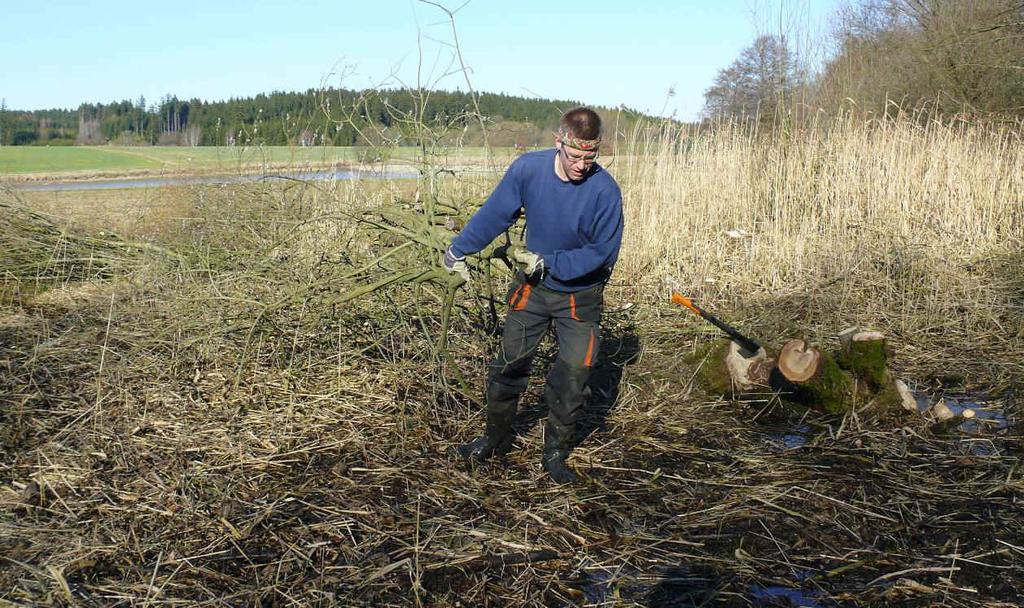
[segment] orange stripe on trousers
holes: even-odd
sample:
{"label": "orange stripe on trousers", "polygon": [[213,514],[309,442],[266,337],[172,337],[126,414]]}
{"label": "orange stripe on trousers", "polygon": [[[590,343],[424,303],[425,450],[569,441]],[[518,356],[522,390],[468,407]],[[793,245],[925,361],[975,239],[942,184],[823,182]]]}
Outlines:
{"label": "orange stripe on trousers", "polygon": [[519,311],[524,310],[527,304],[531,291],[531,287],[529,284],[525,284],[520,287],[521,290],[518,301],[513,307],[513,311]]}
{"label": "orange stripe on trousers", "polygon": [[572,320],[580,321],[576,313],[576,307],[574,294],[569,294],[570,312],[570,316]]}
{"label": "orange stripe on trousers", "polygon": [[584,367],[590,367],[592,363],[594,345],[595,343],[595,338],[593,330],[591,328],[590,332],[590,336],[587,350],[584,362]]}
{"label": "orange stripe on trousers", "polygon": [[510,298],[508,303],[510,307],[513,307],[516,302],[520,292],[524,286],[521,285],[515,289]]}

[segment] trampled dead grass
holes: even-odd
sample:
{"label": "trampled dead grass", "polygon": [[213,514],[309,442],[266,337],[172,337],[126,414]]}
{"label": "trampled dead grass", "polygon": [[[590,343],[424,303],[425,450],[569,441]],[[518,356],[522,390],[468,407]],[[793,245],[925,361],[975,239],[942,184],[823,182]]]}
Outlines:
{"label": "trampled dead grass", "polygon": [[[436,350],[445,294],[434,283],[398,284],[348,302],[340,296],[380,275],[437,263],[422,242],[393,252],[407,240],[353,219],[405,200],[407,214],[421,213],[430,195],[361,184],[256,184],[182,190],[158,243],[100,277],[48,275],[44,292],[15,290],[0,303],[3,482],[0,500],[0,599],[32,605],[265,605],[594,606],[785,605],[889,605],[1014,606],[1024,598],[1018,387],[1022,379],[1022,155],[1012,133],[976,126],[907,123],[837,125],[772,141],[729,130],[644,140],[611,166],[626,192],[627,240],[609,297],[606,332],[579,446],[570,460],[585,480],[571,489],[552,486],[539,470],[540,382],[524,398],[518,445],[506,462],[468,471],[449,451],[480,430],[484,367],[495,346],[483,275],[457,298],[446,353]],[[926,386],[991,391],[1006,405],[1010,429],[967,436],[867,403],[840,421],[811,412],[798,421],[780,415],[772,400],[736,404],[702,392],[684,355],[708,340],[709,331],[660,298],[659,285],[670,274],[709,307],[768,343],[798,333],[826,340],[849,324],[876,327],[892,337],[897,372]],[[457,177],[440,181],[439,200],[464,208],[487,193],[489,182]],[[7,274],[7,288],[35,279],[28,271]],[[538,380],[551,359],[546,346],[538,363]],[[80,225],[74,243],[97,236]]]}

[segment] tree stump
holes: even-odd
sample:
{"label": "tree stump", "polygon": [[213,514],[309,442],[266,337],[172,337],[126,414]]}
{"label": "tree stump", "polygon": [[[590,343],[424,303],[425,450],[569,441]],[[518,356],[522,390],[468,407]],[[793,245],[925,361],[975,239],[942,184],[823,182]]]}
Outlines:
{"label": "tree stump", "polygon": [[727,352],[724,359],[724,363],[730,377],[734,393],[747,393],[758,390],[768,389],[770,376],[775,364],[775,359],[768,356],[767,351],[762,347],[754,355],[747,357],[742,352],[742,348],[736,343],[730,340]]}
{"label": "tree stump", "polygon": [[887,344],[884,335],[877,331],[863,330],[853,327],[845,330],[838,335],[841,345],[841,350],[837,357],[837,362],[839,366],[853,374],[856,378],[867,383],[870,390],[876,393],[888,388],[894,383],[887,366],[888,356]]}
{"label": "tree stump", "polygon": [[741,396],[745,393],[757,392],[769,389],[770,385],[769,379],[775,366],[775,359],[763,348],[749,358],[743,355],[739,346],[730,340],[718,340],[696,350],[688,356],[688,362],[699,365],[697,376],[700,381],[710,392],[721,395]]}

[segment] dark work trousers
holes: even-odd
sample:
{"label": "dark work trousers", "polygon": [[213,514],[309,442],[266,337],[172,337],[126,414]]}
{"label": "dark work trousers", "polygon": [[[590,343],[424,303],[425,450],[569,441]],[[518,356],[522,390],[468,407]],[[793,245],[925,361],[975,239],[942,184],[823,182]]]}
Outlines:
{"label": "dark work trousers", "polygon": [[540,285],[533,285],[520,279],[509,292],[507,317],[502,338],[502,351],[491,364],[487,394],[487,432],[499,437],[510,435],[520,396],[527,387],[533,358],[540,342],[550,326],[554,328],[558,346],[557,359],[547,377],[544,400],[549,409],[545,438],[545,451],[571,449],[577,422],[582,412],[585,385],[600,347],[600,321],[603,305],[603,285],[572,293],[557,292]]}

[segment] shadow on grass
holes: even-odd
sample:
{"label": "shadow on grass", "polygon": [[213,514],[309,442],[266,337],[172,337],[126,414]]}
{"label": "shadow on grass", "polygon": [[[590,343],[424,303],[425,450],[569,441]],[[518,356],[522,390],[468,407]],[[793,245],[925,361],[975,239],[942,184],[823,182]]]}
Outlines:
{"label": "shadow on grass", "polygon": [[597,363],[592,371],[587,385],[589,396],[584,409],[584,414],[577,430],[577,444],[582,444],[594,431],[605,431],[608,415],[617,405],[622,377],[625,367],[636,362],[641,351],[640,340],[632,324],[619,328],[611,328],[603,338]]}
{"label": "shadow on grass", "polygon": [[631,605],[653,608],[677,608],[708,606],[722,591],[722,577],[711,569],[680,565],[663,566],[648,576],[627,566],[620,566],[613,569],[589,568],[566,576],[566,587],[570,593],[551,593],[546,603],[550,606],[565,607],[583,605],[617,605],[624,600]]}
{"label": "shadow on grass", "polygon": [[689,607],[703,606],[714,599],[718,593],[718,585],[713,578],[699,576],[685,567],[678,566],[666,568],[660,575],[659,579],[643,598],[642,605],[650,608]]}

